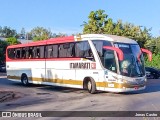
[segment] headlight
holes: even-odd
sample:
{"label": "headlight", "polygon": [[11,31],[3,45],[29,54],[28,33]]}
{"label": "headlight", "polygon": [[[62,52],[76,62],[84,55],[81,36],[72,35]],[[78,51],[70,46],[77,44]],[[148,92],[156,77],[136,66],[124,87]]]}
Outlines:
{"label": "headlight", "polygon": [[144,81],[147,82],[147,78],[145,77]]}

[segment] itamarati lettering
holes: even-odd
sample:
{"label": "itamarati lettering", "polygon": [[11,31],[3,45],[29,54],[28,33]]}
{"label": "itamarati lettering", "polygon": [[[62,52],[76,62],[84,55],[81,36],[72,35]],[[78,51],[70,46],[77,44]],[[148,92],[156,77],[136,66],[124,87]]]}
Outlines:
{"label": "itamarati lettering", "polygon": [[90,63],[70,63],[70,68],[73,69],[91,69],[91,67]]}

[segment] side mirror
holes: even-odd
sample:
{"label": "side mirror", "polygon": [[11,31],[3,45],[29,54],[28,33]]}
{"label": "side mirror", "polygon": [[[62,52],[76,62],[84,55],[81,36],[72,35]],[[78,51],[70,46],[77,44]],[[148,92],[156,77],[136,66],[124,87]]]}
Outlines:
{"label": "side mirror", "polygon": [[122,61],[124,59],[124,55],[121,49],[114,47],[109,46],[105,46],[102,48],[112,50],[117,52],[119,60]]}
{"label": "side mirror", "polygon": [[141,47],[141,51],[147,53],[148,55],[149,62],[150,61],[152,61],[152,52],[146,49],[142,48]]}

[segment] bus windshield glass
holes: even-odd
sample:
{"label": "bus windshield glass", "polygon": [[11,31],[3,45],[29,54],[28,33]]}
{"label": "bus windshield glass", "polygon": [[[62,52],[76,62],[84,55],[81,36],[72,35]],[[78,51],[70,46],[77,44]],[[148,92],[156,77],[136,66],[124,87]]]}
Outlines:
{"label": "bus windshield glass", "polygon": [[116,53],[112,50],[102,48],[105,46],[112,46],[111,42],[109,41],[97,40],[93,40],[93,43],[96,48],[97,51],[103,65],[103,67],[113,72],[117,73],[117,69],[118,69],[117,65],[119,64],[119,70],[121,75],[129,77],[141,77],[145,75],[144,62],[143,55],[138,44],[133,44],[117,43],[113,44],[118,48],[121,49],[124,55],[124,58],[121,62],[119,59],[118,63],[116,63],[115,54]]}
{"label": "bus windshield glass", "polygon": [[138,44],[127,44],[121,43],[117,43],[116,42],[115,47],[117,47],[122,50],[124,55],[124,59],[121,61],[119,61],[119,66],[121,75],[123,75],[129,77],[141,77],[145,75],[144,63],[143,54],[141,52],[140,48]]}

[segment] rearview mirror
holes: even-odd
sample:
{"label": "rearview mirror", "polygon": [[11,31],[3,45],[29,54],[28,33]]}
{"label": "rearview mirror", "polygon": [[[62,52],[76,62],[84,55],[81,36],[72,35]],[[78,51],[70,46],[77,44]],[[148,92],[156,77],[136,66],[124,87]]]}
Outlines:
{"label": "rearview mirror", "polygon": [[109,46],[105,46],[102,48],[112,50],[117,52],[119,60],[121,61],[125,58],[124,57],[122,50],[121,50],[118,48]]}
{"label": "rearview mirror", "polygon": [[141,47],[141,51],[147,53],[148,55],[149,62],[150,61],[152,61],[152,52],[146,49],[142,48]]}

